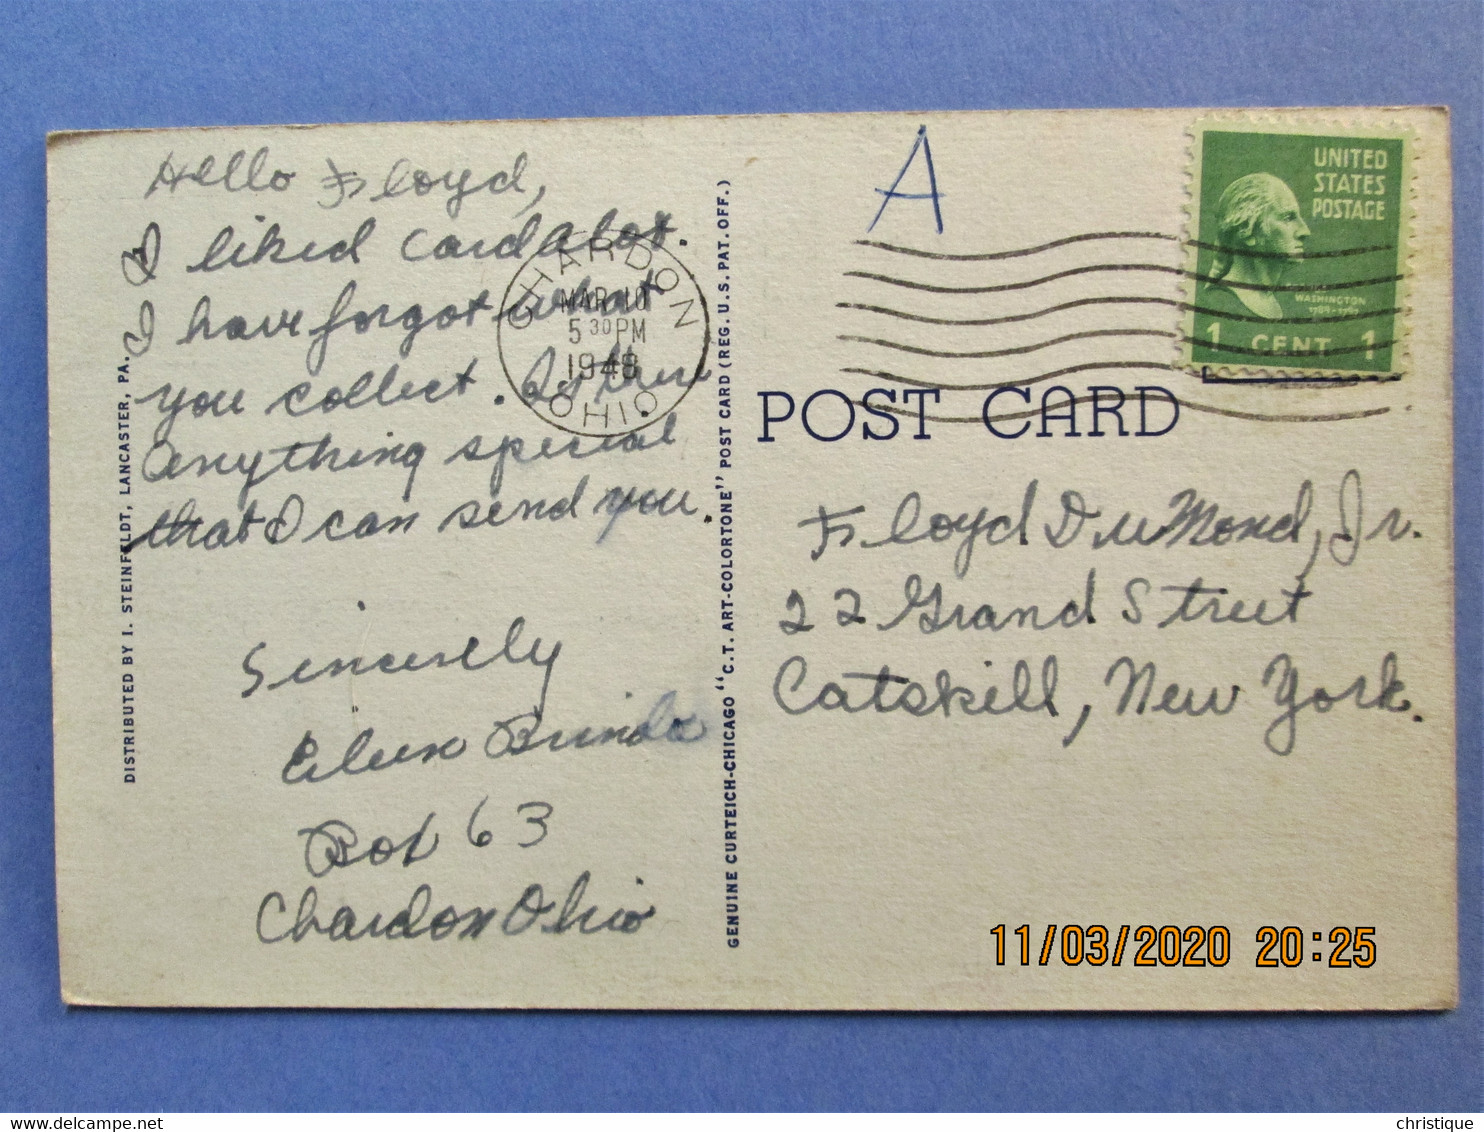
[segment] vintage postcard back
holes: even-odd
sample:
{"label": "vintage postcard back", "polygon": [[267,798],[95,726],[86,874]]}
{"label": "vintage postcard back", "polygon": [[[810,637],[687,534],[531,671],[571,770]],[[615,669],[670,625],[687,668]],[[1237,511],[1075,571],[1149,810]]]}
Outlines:
{"label": "vintage postcard back", "polygon": [[1457,995],[1451,484],[1450,164],[1445,110],[1348,109],[897,114],[289,127],[60,134],[49,139],[49,318],[57,871],[63,997],[78,1004],[841,1009],[1402,1009],[1451,1007]]}

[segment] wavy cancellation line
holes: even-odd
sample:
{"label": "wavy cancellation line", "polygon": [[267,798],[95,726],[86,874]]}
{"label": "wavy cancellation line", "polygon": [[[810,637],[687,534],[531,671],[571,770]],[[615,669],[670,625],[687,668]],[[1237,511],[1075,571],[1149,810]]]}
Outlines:
{"label": "wavy cancellation line", "polygon": [[[1322,423],[1354,420],[1383,415],[1391,411],[1389,405],[1347,412],[1325,413],[1261,413],[1226,408],[1193,401],[1183,397],[1179,400],[1181,409],[1189,408],[1200,412],[1242,420],[1282,423]],[[922,414],[921,419],[932,423],[984,425],[984,415],[957,416]],[[1031,418],[1040,412],[1039,408],[994,414],[988,419],[996,424]],[[919,419],[918,411],[878,403],[869,407],[875,412],[883,411],[896,416]],[[1090,395],[1055,404],[1054,408],[1061,409],[1073,404],[1090,404],[1094,398]],[[865,407],[862,399],[852,403],[859,407]]]}
{"label": "wavy cancellation line", "polygon": [[[1256,381],[1240,379],[1199,378],[1184,367],[1166,362],[1139,360],[1117,360],[1080,363],[1028,377],[980,383],[953,383],[898,374],[890,371],[856,366],[842,366],[837,372],[857,375],[914,387],[965,392],[980,392],[1013,387],[1027,387],[1079,373],[1128,369],[1156,370],[1177,373],[1208,384],[1250,384],[1254,383],[1321,386],[1328,387],[1400,381],[1401,374],[1358,374],[1342,376],[1270,377]],[[1334,355],[1355,351],[1335,350]]]}
{"label": "wavy cancellation line", "polygon": [[922,250],[871,240],[856,240],[855,244],[904,255],[935,260],[959,262],[976,262],[1018,258],[1037,254],[1073,244],[1098,240],[1132,239],[1180,242],[1179,236],[1154,232],[1125,231],[1121,232],[1101,232],[1077,234],[1027,248],[985,253],[945,253]]}
{"label": "wavy cancellation line", "polygon": [[843,272],[846,277],[866,279],[904,288],[938,294],[987,294],[1029,289],[1062,279],[1086,274],[1108,272],[1148,272],[1172,275],[1210,283],[1220,282],[1223,286],[1271,292],[1320,292],[1349,290],[1397,281],[1404,277],[1400,273],[1358,280],[1329,283],[1266,285],[1240,283],[1225,278],[1161,264],[1133,263],[1109,263],[1088,265],[1063,270],[1035,279],[1010,283],[973,286],[945,286],[904,279],[872,272],[854,270]]}
{"label": "wavy cancellation line", "polygon": [[945,318],[902,311],[877,305],[842,301],[835,304],[837,308],[854,309],[909,321],[946,326],[994,326],[1032,320],[1071,309],[1097,305],[1139,304],[1167,306],[1174,309],[1236,321],[1290,325],[1316,325],[1340,323],[1397,314],[1401,308],[1393,307],[1340,315],[1286,318],[1281,320],[1272,320],[1253,314],[1232,313],[1160,296],[1101,296],[1073,300],[1031,312],[984,318]]}
{"label": "wavy cancellation line", "polygon": [[[1025,346],[979,351],[942,351],[858,335],[837,335],[837,340],[865,343],[920,356],[956,360],[988,359],[1026,354],[1074,340],[1105,337],[1156,337],[1179,340],[1190,345],[1209,346],[1208,342],[1168,331],[1153,329],[1129,328],[1076,332]],[[1394,347],[1397,343],[1390,339],[1328,349],[1322,357],[1338,357]],[[1238,354],[1261,359],[1288,359],[1295,356],[1286,351],[1257,349],[1225,344],[1222,349],[1225,353]]]}
{"label": "wavy cancellation line", "polygon": [[[1328,348],[1321,357],[1330,358],[1369,352],[1376,350],[1388,349],[1399,344],[1393,338],[1370,343],[1364,342],[1350,346]],[[1258,349],[1227,344],[1223,344],[1220,348],[1223,353],[1242,355],[1257,359],[1289,359],[1296,355],[1283,351]],[[1192,345],[1210,347],[1209,342],[1182,335],[1182,342]]]}
{"label": "wavy cancellation line", "polygon": [[[1290,259],[1286,253],[1264,253],[1242,248],[1234,248],[1193,240],[1183,240],[1174,234],[1134,231],[1114,231],[1077,234],[1023,249],[983,253],[940,253],[865,239],[854,241],[857,245],[914,257],[953,262],[979,262],[1026,257],[1070,245],[1089,241],[1134,239],[1172,242],[1216,252],[1231,252],[1254,258]],[[1305,254],[1302,259],[1318,259],[1353,256],[1393,250],[1393,245],[1372,245]]]}
{"label": "wavy cancellation line", "polygon": [[1028,345],[991,350],[971,351],[942,351],[900,343],[884,339],[845,334],[837,335],[838,340],[866,343],[920,356],[950,359],[979,359],[1003,357],[1026,354],[1067,342],[1084,339],[1107,337],[1157,337],[1173,339],[1178,336],[1172,331],[1141,328],[1121,328],[1075,332]]}
{"label": "wavy cancellation line", "polygon": [[1178,371],[1178,367],[1166,362],[1120,360],[1080,363],[1031,377],[983,383],[952,384],[939,381],[931,381],[896,374],[888,371],[854,367],[842,367],[838,372],[862,375],[885,381],[925,388],[934,388],[956,391],[986,391],[1003,388],[1027,386],[1083,372],[1124,369],[1145,369],[1165,371]]}

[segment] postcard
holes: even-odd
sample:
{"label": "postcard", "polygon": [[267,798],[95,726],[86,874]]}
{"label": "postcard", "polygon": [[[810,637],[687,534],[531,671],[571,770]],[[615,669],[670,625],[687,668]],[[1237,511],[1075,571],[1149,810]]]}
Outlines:
{"label": "postcard", "polygon": [[1447,111],[1426,107],[885,114],[249,127],[52,134],[48,143],[48,291],[57,893],[63,999],[85,1005],[912,1010],[1446,1010],[1458,999],[1454,718],[1450,166]]}

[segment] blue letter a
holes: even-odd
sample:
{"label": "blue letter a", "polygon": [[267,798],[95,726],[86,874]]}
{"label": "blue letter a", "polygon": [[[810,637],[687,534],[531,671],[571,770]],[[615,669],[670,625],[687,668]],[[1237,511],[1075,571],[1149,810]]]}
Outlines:
{"label": "blue letter a", "polygon": [[[942,235],[943,225],[940,204],[940,199],[926,126],[919,127],[913,147],[890,189],[876,189],[883,197],[882,203],[868,230],[872,230],[881,217],[889,203],[896,199],[921,200],[932,200],[937,233]],[[930,191],[926,193],[909,193],[896,191],[918,155],[919,149],[924,154]]]}

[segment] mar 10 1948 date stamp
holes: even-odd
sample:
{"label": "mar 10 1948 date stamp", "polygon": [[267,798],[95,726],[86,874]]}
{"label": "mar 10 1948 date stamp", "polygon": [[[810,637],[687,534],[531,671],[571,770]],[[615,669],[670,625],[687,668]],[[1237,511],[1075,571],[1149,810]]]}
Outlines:
{"label": "mar 10 1948 date stamp", "polygon": [[1397,380],[1401,375],[1410,139],[1405,134],[1320,127],[1311,131],[1283,130],[1268,123],[1209,120],[1196,124],[1183,361],[1208,380],[1237,382]]}

